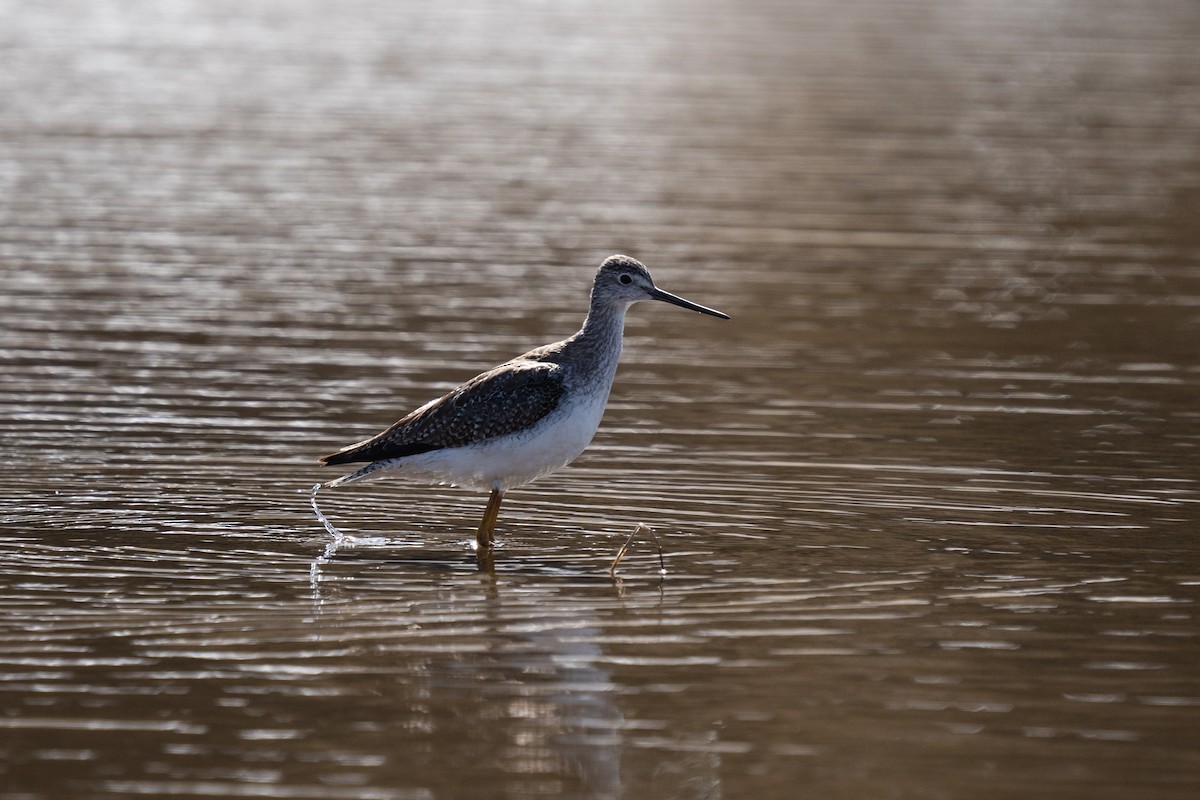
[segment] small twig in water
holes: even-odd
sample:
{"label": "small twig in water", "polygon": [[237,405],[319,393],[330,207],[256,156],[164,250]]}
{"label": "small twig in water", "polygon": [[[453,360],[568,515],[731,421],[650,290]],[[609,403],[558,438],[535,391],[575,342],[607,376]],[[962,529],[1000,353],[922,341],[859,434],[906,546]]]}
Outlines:
{"label": "small twig in water", "polygon": [[616,571],[617,567],[629,549],[635,536],[640,533],[645,532],[650,534],[657,548],[660,561],[660,575],[664,577],[667,573],[665,565],[665,560],[660,540],[653,528],[640,522],[618,551],[616,556],[610,568],[610,577],[616,579]]}

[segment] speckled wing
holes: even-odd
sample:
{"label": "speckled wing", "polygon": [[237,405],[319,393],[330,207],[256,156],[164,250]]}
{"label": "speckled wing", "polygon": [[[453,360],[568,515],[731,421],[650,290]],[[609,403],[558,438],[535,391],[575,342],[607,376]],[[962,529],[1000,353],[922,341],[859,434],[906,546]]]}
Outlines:
{"label": "speckled wing", "polygon": [[517,361],[503,365],[476,377],[444,396],[414,411],[378,435],[321,458],[321,462],[328,465],[386,460],[447,448],[460,447],[513,433],[532,425],[558,407],[564,394],[562,369],[557,364]]}

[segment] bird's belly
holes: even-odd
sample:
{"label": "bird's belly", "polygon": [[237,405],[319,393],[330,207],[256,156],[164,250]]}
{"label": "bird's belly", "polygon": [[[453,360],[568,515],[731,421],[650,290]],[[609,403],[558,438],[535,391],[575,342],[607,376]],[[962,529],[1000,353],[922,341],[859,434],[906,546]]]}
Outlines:
{"label": "bird's belly", "polygon": [[596,432],[607,401],[607,392],[582,397],[564,404],[527,430],[472,445],[441,450],[406,458],[405,471],[424,473],[440,481],[463,487],[506,491],[562,468],[575,459],[588,445]]}

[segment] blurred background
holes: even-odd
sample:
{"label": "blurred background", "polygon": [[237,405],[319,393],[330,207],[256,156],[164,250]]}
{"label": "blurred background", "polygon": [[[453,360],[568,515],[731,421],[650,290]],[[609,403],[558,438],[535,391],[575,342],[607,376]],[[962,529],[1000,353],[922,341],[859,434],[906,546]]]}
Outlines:
{"label": "blurred background", "polygon": [[[226,797],[332,798],[579,797],[1194,798],[1200,787],[1198,643],[1200,480],[1200,6],[1192,0],[1057,2],[691,0],[524,2],[0,0],[0,695],[0,794],[7,798]],[[630,311],[623,362],[601,433],[575,466],[511,494],[501,515],[495,567],[479,568],[469,546],[485,497],[395,480],[323,494],[323,508],[349,541],[310,584],[310,563],[329,539],[307,505],[318,456],[372,433],[485,368],[577,330],[595,266],[617,251],[642,259],[663,288],[733,315],[730,323],[645,304]],[[639,522],[659,532],[669,575],[643,540],[609,581],[610,559]]]}

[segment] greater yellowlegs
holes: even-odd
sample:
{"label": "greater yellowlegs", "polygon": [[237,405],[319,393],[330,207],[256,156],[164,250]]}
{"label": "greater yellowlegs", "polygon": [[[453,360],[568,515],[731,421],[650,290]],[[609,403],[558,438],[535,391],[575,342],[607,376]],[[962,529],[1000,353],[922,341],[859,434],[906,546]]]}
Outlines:
{"label": "greater yellowlegs", "polygon": [[479,375],[445,395],[422,406],[377,435],[319,459],[325,465],[368,462],[365,467],[325,484],[330,489],[391,470],[433,481],[492,492],[476,537],[480,549],[491,547],[501,501],[506,491],[562,468],[576,458],[592,440],[605,409],[619,359],[626,310],[637,301],[657,300],[728,320],[729,316],[657,288],[645,266],[629,256],[613,255],[602,263],[594,278],[587,317],[578,333],[562,341],[539,347]]}

